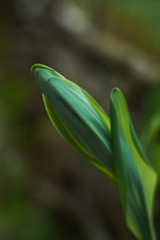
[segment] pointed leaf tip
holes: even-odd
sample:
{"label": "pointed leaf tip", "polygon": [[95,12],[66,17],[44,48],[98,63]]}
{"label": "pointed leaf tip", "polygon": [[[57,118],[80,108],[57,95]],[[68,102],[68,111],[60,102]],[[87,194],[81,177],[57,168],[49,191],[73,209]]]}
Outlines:
{"label": "pointed leaf tip", "polygon": [[111,135],[112,139],[113,155],[115,170],[119,187],[120,195],[123,208],[126,217],[126,221],[128,226],[132,232],[136,235],[138,239],[143,240],[150,240],[156,239],[153,226],[152,212],[153,204],[156,182],[156,175],[154,171],[151,167],[140,145],[132,124],[125,99],[121,91],[117,90],[115,95],[112,90],[110,101],[111,127]]}
{"label": "pointed leaf tip", "polygon": [[116,178],[114,174],[114,166],[112,158],[111,140],[110,133],[110,123],[109,119],[107,115],[95,100],[84,90],[74,83],[66,79],[62,75],[50,68],[40,64],[36,64],[32,66],[32,70],[34,74],[34,78],[44,94],[44,97],[43,97],[46,110],[51,120],[54,125],[64,138],[80,151],[94,166],[108,176],[112,181],[116,182]]}
{"label": "pointed leaf tip", "polygon": [[116,87],[112,89],[112,93],[113,91],[114,93],[118,91],[120,91],[119,88]]}

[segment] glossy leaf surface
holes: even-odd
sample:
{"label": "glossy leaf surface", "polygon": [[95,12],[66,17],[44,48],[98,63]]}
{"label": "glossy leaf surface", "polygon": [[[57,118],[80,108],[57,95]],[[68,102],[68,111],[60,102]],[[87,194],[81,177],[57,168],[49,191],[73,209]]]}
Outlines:
{"label": "glossy leaf surface", "polygon": [[115,169],[115,173],[117,177],[121,200],[127,224],[130,229],[135,235],[139,239],[147,240],[156,239],[155,236],[152,219],[152,212],[153,204],[156,182],[156,174],[152,168],[150,163],[144,153],[140,145],[135,132],[129,116],[127,105],[123,95],[119,89],[114,89],[111,94],[110,101],[111,126],[111,130],[113,153],[114,163]]}
{"label": "glossy leaf surface", "polygon": [[116,181],[116,178],[114,174],[114,166],[112,156],[111,142],[110,129],[110,123],[109,119],[107,115],[91,96],[84,90],[77,85],[70,81],[64,78],[63,76],[52,69],[43,65],[37,64],[32,66],[32,73],[37,83],[41,89],[44,94],[43,97],[46,109],[49,116],[51,120],[54,125],[64,138],[80,151],[92,164],[106,175],[113,181]]}

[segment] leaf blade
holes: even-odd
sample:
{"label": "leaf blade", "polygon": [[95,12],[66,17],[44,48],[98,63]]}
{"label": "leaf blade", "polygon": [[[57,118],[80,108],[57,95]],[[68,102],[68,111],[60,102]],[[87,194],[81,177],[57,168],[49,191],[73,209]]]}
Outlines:
{"label": "leaf blade", "polygon": [[155,235],[153,227],[152,217],[153,203],[154,196],[156,183],[156,175],[142,150],[137,138],[129,116],[127,105],[123,96],[119,89],[114,89],[111,94],[110,100],[111,120],[111,130],[114,162],[115,166],[115,171],[120,191],[121,200],[126,218],[127,225],[131,230],[137,237],[139,239],[155,239]]}

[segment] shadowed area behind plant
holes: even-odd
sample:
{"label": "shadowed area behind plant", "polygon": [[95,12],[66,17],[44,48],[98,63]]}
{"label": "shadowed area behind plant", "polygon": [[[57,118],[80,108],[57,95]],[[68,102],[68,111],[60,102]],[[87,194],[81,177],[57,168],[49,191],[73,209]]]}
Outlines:
{"label": "shadowed area behind plant", "polygon": [[[119,199],[117,188],[109,182],[65,142],[59,136],[49,122],[41,100],[41,94],[30,74],[30,68],[33,63],[40,62],[52,67],[87,90],[102,106],[108,113],[109,99],[109,93],[113,87],[118,86],[126,95],[134,125],[138,127],[140,113],[147,94],[159,77],[159,40],[158,15],[154,14],[159,10],[159,5],[154,1],[140,6],[137,0],[132,9],[126,0],[116,4],[112,1],[81,1],[17,0],[12,2],[2,1],[0,11],[1,26],[0,43],[0,175],[0,238],[17,240],[30,239],[38,239],[42,240],[55,239],[99,240],[108,239],[134,239],[126,228]],[[155,226],[159,235],[160,213],[159,194],[158,192],[155,210]],[[157,136],[156,144],[160,141]]]}

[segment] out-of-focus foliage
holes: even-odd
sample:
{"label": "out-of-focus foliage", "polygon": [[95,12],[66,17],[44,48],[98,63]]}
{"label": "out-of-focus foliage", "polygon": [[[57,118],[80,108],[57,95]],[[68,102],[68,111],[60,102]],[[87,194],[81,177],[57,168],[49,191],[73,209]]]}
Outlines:
{"label": "out-of-focus foliage", "polygon": [[[124,0],[120,2],[114,1],[113,8],[115,8],[120,14],[121,19],[122,17],[122,22],[124,26],[124,30],[127,29],[126,34],[125,34],[127,39],[128,39],[132,42],[136,41],[136,45],[142,48],[148,52],[148,53],[155,54],[159,59],[160,51],[159,41],[160,39],[160,32],[159,28],[160,14],[159,15],[160,9],[160,4],[159,2],[155,0],[151,1],[140,1],[136,0],[132,3],[128,0]],[[121,22],[118,23],[121,24]],[[145,41],[143,40],[146,39]]]}
{"label": "out-of-focus foliage", "polygon": [[[22,235],[26,233],[26,240],[39,238],[38,231],[32,227],[33,219],[37,219],[37,228],[43,232],[48,232],[48,239],[54,239],[54,232],[61,232],[60,239],[71,240],[86,237],[87,240],[126,239],[134,239],[127,230],[122,215],[117,192],[109,183],[88,165],[70,148],[60,139],[49,123],[44,110],[39,91],[30,74],[30,68],[34,62],[41,62],[54,68],[89,91],[106,110],[108,105],[106,96],[115,85],[121,88],[127,98],[134,122],[138,123],[138,117],[145,94],[152,86],[159,74],[157,66],[160,58],[159,41],[159,1],[153,1],[111,1],[99,0],[95,1],[87,0],[59,1],[45,0],[24,0],[6,1],[2,0],[0,8],[0,164],[1,168],[0,185],[0,226],[0,239],[23,239]],[[156,219],[157,233],[159,230],[160,210],[156,208]],[[146,73],[142,79],[132,66]],[[15,226],[15,232],[11,225],[16,217]],[[115,55],[120,57],[114,62]],[[27,230],[31,237],[27,239]],[[62,28],[61,22],[65,23]],[[154,155],[159,157],[159,153]]]}
{"label": "out-of-focus foliage", "polygon": [[[57,226],[51,222],[51,218],[49,214],[39,206],[34,203],[29,191],[28,187],[30,183],[30,175],[28,171],[28,167],[25,162],[26,158],[25,153],[22,153],[22,149],[27,149],[39,139],[34,137],[34,133],[31,137],[31,128],[30,130],[28,124],[24,119],[26,114],[25,109],[27,99],[31,96],[32,92],[29,90],[29,86],[25,85],[23,78],[21,80],[15,79],[13,73],[13,77],[1,82],[0,95],[0,108],[3,115],[0,119],[1,123],[0,156],[0,196],[1,194],[0,203],[0,238],[5,239],[11,239],[15,240],[22,239],[37,239],[46,240],[55,238],[59,240],[59,234],[57,230]],[[21,149],[16,149],[18,145]]]}
{"label": "out-of-focus foliage", "polygon": [[76,0],[79,5],[86,10],[89,14],[95,21],[101,27],[108,29],[116,34],[122,38],[126,41],[128,41],[133,44],[149,53],[149,54],[154,55],[159,59],[160,53],[160,44],[159,46],[160,38],[160,31],[159,27],[160,17],[160,2],[155,0],[152,1],[136,0],[133,3],[129,0],[124,0],[120,1],[114,0],[110,1],[100,0],[92,1],[90,0],[86,1]]}
{"label": "out-of-focus foliage", "polygon": [[140,138],[144,148],[148,155],[154,167],[157,172],[159,177],[160,177],[160,157],[159,159],[160,153],[160,83],[158,82],[149,94],[144,103],[144,108],[142,112],[141,119],[142,117],[141,122],[139,128],[139,132]]}

